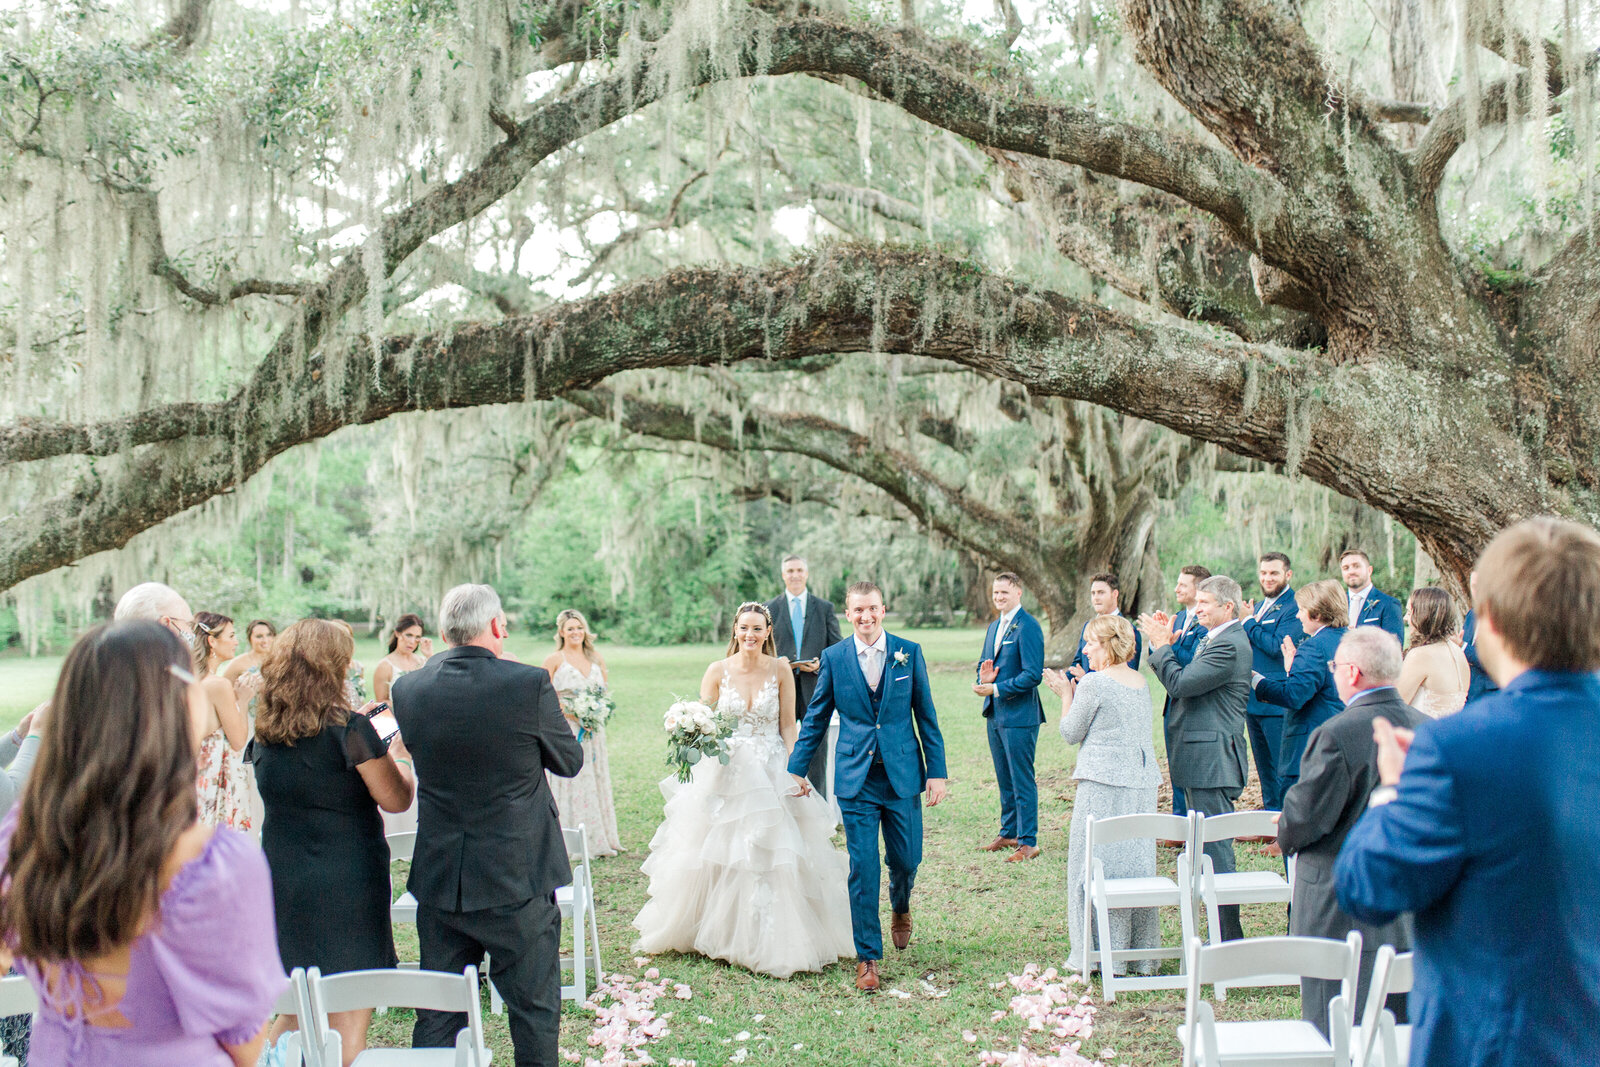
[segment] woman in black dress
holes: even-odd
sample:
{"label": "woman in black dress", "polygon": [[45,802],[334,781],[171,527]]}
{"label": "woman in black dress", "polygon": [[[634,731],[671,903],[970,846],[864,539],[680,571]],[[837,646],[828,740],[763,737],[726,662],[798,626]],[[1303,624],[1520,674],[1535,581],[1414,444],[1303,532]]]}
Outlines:
{"label": "woman in black dress", "polygon": [[[250,755],[265,810],[261,842],[271,867],[279,949],[285,968],[317,966],[325,974],[397,965],[390,921],[390,861],[380,811],[406,811],[414,791],[411,763],[398,734],[386,745],[367,716],[375,704],[351,711],[345,698],[345,672],[354,652],[348,631],[329,621],[305,618],[279,635],[261,668],[262,686]],[[331,1014],[330,1025],[341,1033],[345,1067],[364,1049],[372,1011]],[[280,1016],[269,1034],[268,1045],[299,1025],[295,1016]]]}

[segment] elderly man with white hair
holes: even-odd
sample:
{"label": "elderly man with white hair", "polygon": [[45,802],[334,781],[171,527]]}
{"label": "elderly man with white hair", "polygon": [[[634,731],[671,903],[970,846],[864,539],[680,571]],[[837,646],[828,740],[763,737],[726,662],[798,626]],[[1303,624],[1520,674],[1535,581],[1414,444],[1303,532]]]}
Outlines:
{"label": "elderly man with white hair", "polygon": [[167,585],[157,582],[146,582],[128,589],[119,600],[114,612],[114,620],[147,620],[159,622],[171,629],[187,642],[193,643],[194,619],[188,603],[178,592]]}
{"label": "elderly man with white hair", "polygon": [[[557,812],[544,772],[571,778],[582,768],[583,751],[566,722],[547,671],[502,658],[507,628],[499,597],[488,585],[460,585],[447,592],[438,610],[441,636],[449,648],[394,682],[390,698],[405,742],[414,758],[418,791],[418,829],[408,887],[418,902],[417,920],[422,969],[457,973],[491,955],[491,978],[507,1005],[516,1067],[554,1067],[561,1062],[558,1044],[560,996],[560,914],[553,892],[572,878]],[[466,1014],[418,1010],[413,1035],[414,1047],[452,1047]]]}

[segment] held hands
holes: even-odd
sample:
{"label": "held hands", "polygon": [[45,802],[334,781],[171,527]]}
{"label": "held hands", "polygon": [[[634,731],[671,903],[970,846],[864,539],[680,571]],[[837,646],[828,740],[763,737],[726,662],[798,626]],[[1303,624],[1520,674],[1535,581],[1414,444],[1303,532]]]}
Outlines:
{"label": "held hands", "polygon": [[797,791],[788,795],[792,797],[804,797],[811,794],[812,788],[809,782],[805,777],[791,773],[791,777],[796,784]]}
{"label": "held hands", "polygon": [[926,783],[927,805],[930,807],[935,806],[947,798],[948,794],[947,778],[927,778]]}
{"label": "held hands", "polygon": [[1373,720],[1373,735],[1377,748],[1377,763],[1381,785],[1394,785],[1399,782],[1407,753],[1415,735],[1413,730],[1397,728],[1387,719],[1376,716]]}
{"label": "held hands", "polygon": [[1139,617],[1139,629],[1144,638],[1147,648],[1152,649],[1169,646],[1173,639],[1170,619],[1159,612],[1153,615],[1145,614]]}
{"label": "held hands", "polygon": [[1043,682],[1058,696],[1064,696],[1075,692],[1076,679],[1062,672],[1047,667],[1043,672]]}
{"label": "held hands", "polygon": [[1294,660],[1296,653],[1296,647],[1292,639],[1286,636],[1283,640],[1281,646],[1285,670],[1286,672],[1292,670]]}

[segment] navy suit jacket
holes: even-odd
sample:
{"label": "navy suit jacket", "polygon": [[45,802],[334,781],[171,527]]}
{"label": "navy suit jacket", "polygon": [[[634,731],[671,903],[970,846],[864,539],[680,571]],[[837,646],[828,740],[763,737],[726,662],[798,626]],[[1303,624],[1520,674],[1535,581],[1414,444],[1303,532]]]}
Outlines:
{"label": "navy suit jacket", "polygon": [[[1242,621],[1241,625],[1252,649],[1252,670],[1269,679],[1282,679],[1285,674],[1281,647],[1284,638],[1289,637],[1298,645],[1305,636],[1298,617],[1293,587],[1286,587],[1278,596],[1272,606],[1264,612],[1259,620],[1252,616]],[[1284,713],[1282,706],[1262,701],[1257,692],[1252,690],[1247,705],[1247,713],[1259,717],[1281,717]]]}
{"label": "navy suit jacket", "polygon": [[1415,914],[1415,987],[1409,1004],[1414,1032],[1410,1062],[1420,1067],[1492,1065],[1535,1067],[1600,1063],[1600,718],[1600,674],[1530,671],[1454,715],[1420,725],[1407,757],[1395,801],[1368,811],[1352,829],[1335,867],[1339,906],[1362,921],[1382,923],[1407,910]]}
{"label": "navy suit jacket", "polygon": [[997,726],[1007,728],[1037,727],[1046,720],[1038,693],[1044,665],[1044,641],[1041,625],[1020,606],[1004,634],[997,636],[999,618],[989,625],[981,659],[993,659],[998,672],[994,695],[983,697],[983,714],[994,717]]}
{"label": "navy suit jacket", "polygon": [[1498,691],[1498,686],[1481,665],[1475,646],[1476,624],[1475,611],[1469,610],[1466,614],[1463,624],[1463,652],[1469,664],[1470,678],[1467,700],[1469,704],[1487,692]]}
{"label": "navy suit jacket", "polygon": [[1298,645],[1291,670],[1285,678],[1261,680],[1255,688],[1255,695],[1261,702],[1282,707],[1284,716],[1278,771],[1281,776],[1298,777],[1301,759],[1309,736],[1317,727],[1345,710],[1345,706],[1338,694],[1333,674],[1327,666],[1347,630],[1326,625]]}
{"label": "navy suit jacket", "polygon": [[[1359,620],[1351,619],[1351,625],[1377,626],[1394,635],[1404,648],[1405,644],[1405,629],[1403,619],[1404,611],[1399,601],[1374,587],[1370,589],[1365,598]],[[1346,593],[1348,599],[1349,589]]]}
{"label": "navy suit jacket", "polygon": [[[1088,625],[1087,620],[1080,632],[1080,638],[1075,655],[1068,665],[1080,666],[1086,673],[1092,670],[1084,652],[1085,640],[1084,634]],[[1142,656],[1142,634],[1138,631],[1136,619],[1129,619],[1130,625],[1134,626],[1135,644],[1135,652],[1128,665],[1135,670],[1139,669]]]}
{"label": "navy suit jacket", "polygon": [[[857,658],[854,639],[847,638],[823,651],[816,688],[787,767],[792,774],[805,776],[816,750],[824,739],[834,711],[839,712],[840,728],[835,754],[835,796],[850,798],[860,792],[874,759],[879,752],[893,792],[902,799],[923,793],[927,778],[948,778],[942,736],[938,726],[926,665],[919,645],[891,635],[887,636],[886,659],[880,684],[881,698],[876,713]],[[896,663],[896,654],[903,654],[905,663]]]}

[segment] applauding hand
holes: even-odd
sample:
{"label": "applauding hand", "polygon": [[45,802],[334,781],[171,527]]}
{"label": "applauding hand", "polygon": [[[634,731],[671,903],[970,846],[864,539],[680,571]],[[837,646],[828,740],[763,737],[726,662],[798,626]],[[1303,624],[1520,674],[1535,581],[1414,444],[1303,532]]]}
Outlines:
{"label": "applauding hand", "polygon": [[1173,635],[1170,618],[1159,612],[1154,614],[1144,614],[1139,616],[1138,627],[1148,647],[1153,649],[1172,645]]}
{"label": "applauding hand", "polygon": [[1043,682],[1058,696],[1063,696],[1075,691],[1076,680],[1067,674],[1053,669],[1046,668],[1043,672]]}
{"label": "applauding hand", "polygon": [[1286,636],[1283,640],[1281,646],[1285,670],[1286,672],[1292,670],[1294,660],[1296,653],[1296,647],[1292,639]]}

